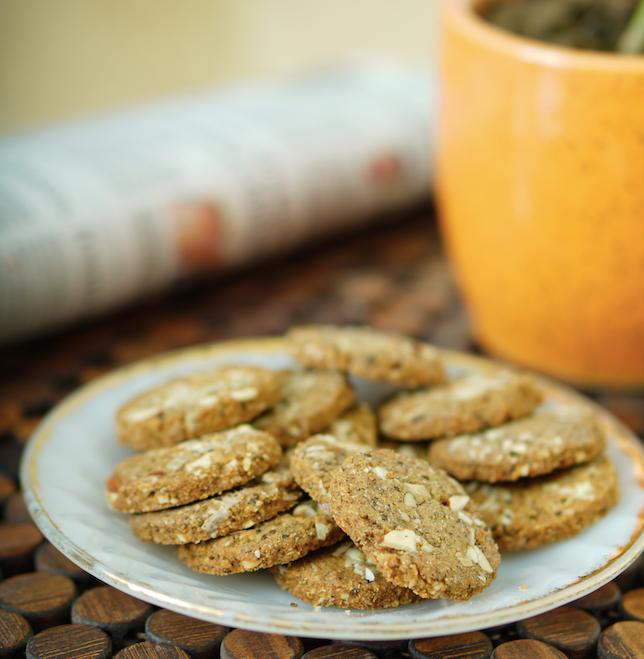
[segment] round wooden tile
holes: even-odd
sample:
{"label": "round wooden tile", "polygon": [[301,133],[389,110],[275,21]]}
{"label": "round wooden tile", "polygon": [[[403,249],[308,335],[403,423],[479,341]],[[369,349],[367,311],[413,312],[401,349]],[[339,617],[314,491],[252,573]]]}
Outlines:
{"label": "round wooden tile", "polygon": [[158,610],[148,618],[145,625],[146,639],[151,642],[159,642],[174,645],[184,650],[194,659],[208,659],[217,654],[220,644],[229,630],[225,627],[211,623],[194,619],[166,610]]}
{"label": "round wooden tile", "polygon": [[222,659],[300,659],[303,655],[303,644],[300,638],[235,629],[226,636],[221,645],[220,655]]}
{"label": "round wooden tile", "polygon": [[632,590],[623,595],[621,608],[624,619],[644,622],[644,588],[637,588],[639,589]]}
{"label": "round wooden tile", "polygon": [[7,475],[1,472],[0,473],[0,505],[12,494],[16,492],[17,488],[15,481]]}
{"label": "round wooden tile", "polygon": [[407,650],[408,646],[408,640],[402,640],[389,641],[379,640],[371,641],[355,640],[338,640],[332,642],[354,647],[359,647],[370,651],[376,655],[379,659],[398,659],[401,653]]}
{"label": "round wooden tile", "polygon": [[191,659],[191,657],[183,650],[175,646],[159,643],[147,642],[137,643],[123,649],[114,655],[114,659]]}
{"label": "round wooden tile", "polygon": [[492,655],[492,659],[566,659],[566,655],[555,648],[545,643],[539,641],[526,639],[521,639],[500,644],[495,650]]}
{"label": "round wooden tile", "polygon": [[31,627],[24,617],[16,613],[0,609],[0,658],[10,657],[22,650],[33,635]]}
{"label": "round wooden tile", "polygon": [[25,504],[21,493],[17,491],[10,495],[4,503],[4,519],[6,522],[19,523],[33,523],[31,517]]}
{"label": "round wooden tile", "polygon": [[54,574],[60,574],[73,580],[82,590],[94,582],[93,577],[71,561],[55,547],[47,541],[36,549],[34,560],[36,570],[40,572],[46,572]]}
{"label": "round wooden tile", "polygon": [[463,657],[469,659],[489,659],[493,651],[492,641],[483,632],[471,632],[469,633],[423,639],[413,639],[409,641],[409,651],[413,659],[443,659],[447,657]]}
{"label": "round wooden tile", "polygon": [[599,623],[595,617],[583,610],[565,606],[532,618],[517,623],[517,630],[522,638],[537,640],[546,643],[560,650],[570,659],[588,659],[595,656],[595,649],[601,630]]}
{"label": "round wooden tile", "polygon": [[112,655],[112,644],[109,636],[99,629],[85,625],[65,624],[42,631],[31,639],[27,646],[26,659],[109,659]]}
{"label": "round wooden tile", "polygon": [[353,647],[337,643],[335,644],[322,646],[309,651],[303,655],[302,659],[380,659],[374,654],[365,648]]}
{"label": "round wooden tile", "polygon": [[572,602],[569,606],[582,609],[594,615],[598,615],[603,613],[618,606],[621,600],[621,590],[615,581],[613,581],[584,597]]}
{"label": "round wooden tile", "polygon": [[11,577],[0,583],[0,607],[24,616],[31,625],[36,633],[46,628],[68,622],[70,608],[77,589],[72,581],[65,576],[42,573],[29,573]]}
{"label": "round wooden tile", "polygon": [[152,606],[117,590],[109,586],[103,586],[89,590],[80,596],[73,605],[71,618],[73,623],[91,625],[102,629],[109,634],[117,646],[128,631],[143,629],[146,620],[153,610]]}
{"label": "round wooden tile", "polygon": [[605,630],[600,637],[597,649],[597,655],[598,659],[644,659],[644,623],[635,621],[622,621],[616,623]]}
{"label": "round wooden tile", "polygon": [[44,539],[42,534],[33,523],[19,523],[1,522],[0,527],[0,568],[5,576],[31,571],[33,566],[33,557],[35,549]]}

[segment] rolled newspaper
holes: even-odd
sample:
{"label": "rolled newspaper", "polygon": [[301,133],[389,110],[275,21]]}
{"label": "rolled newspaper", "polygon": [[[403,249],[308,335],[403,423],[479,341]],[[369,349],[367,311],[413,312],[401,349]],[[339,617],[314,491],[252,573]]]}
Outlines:
{"label": "rolled newspaper", "polygon": [[318,74],[192,95],[67,126],[0,139],[0,344],[30,336],[108,310],[165,287],[179,279],[203,271],[224,270],[291,249],[319,235],[375,218],[378,214],[418,201],[429,193],[431,164],[430,133],[435,105],[434,91],[428,72],[391,64],[369,63],[329,70]]}

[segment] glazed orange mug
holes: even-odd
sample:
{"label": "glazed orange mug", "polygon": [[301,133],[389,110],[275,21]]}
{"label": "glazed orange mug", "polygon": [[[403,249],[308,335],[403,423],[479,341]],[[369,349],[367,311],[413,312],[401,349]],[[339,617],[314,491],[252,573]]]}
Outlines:
{"label": "glazed orange mug", "polygon": [[472,319],[475,336],[486,351],[510,362],[530,367],[580,386],[644,387],[644,57],[574,50],[519,37],[487,23],[479,13],[486,3],[480,0],[447,0],[443,13],[441,65],[441,108],[439,113],[436,192],[441,228],[447,252]]}

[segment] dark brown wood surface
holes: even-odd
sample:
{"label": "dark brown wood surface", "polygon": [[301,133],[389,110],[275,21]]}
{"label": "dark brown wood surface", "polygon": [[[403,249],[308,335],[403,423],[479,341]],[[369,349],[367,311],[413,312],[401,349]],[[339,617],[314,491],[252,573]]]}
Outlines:
{"label": "dark brown wood surface", "polygon": [[33,635],[31,627],[24,617],[16,613],[0,609],[0,658],[13,656],[21,650],[25,648],[26,644]]}
{"label": "dark brown wood surface", "polygon": [[230,632],[223,640],[220,651],[221,659],[301,659],[304,653],[304,646],[300,639],[293,637],[255,632],[237,629]]}
{"label": "dark brown wood surface", "polygon": [[95,626],[105,631],[112,639],[115,644],[119,645],[128,632],[142,630],[148,617],[153,612],[153,607],[147,603],[130,596],[109,586],[102,586],[85,591],[75,602],[72,609],[71,618],[74,623]]}
{"label": "dark brown wood surface", "polygon": [[536,617],[519,622],[517,627],[520,637],[542,641],[560,649],[570,659],[591,659],[595,654],[595,649],[601,630],[598,620],[590,614],[580,609],[564,606]]}
{"label": "dark brown wood surface", "polygon": [[110,638],[102,630],[85,625],[68,624],[46,629],[35,636],[28,642],[26,654],[27,659],[109,659],[112,655],[112,644]]}
{"label": "dark brown wood surface", "polygon": [[566,659],[566,655],[559,650],[547,644],[540,641],[527,639],[520,639],[502,644],[495,649],[492,655],[492,659]]}
{"label": "dark brown wood surface", "polygon": [[364,648],[354,647],[343,644],[332,644],[316,648],[304,654],[302,659],[379,659],[375,654]]}
{"label": "dark brown wood surface", "polygon": [[434,638],[411,640],[409,644],[409,651],[413,659],[489,659],[494,649],[491,640],[483,632],[471,632],[463,634]]}
{"label": "dark brown wood surface", "polygon": [[145,641],[125,648],[114,655],[114,659],[191,659],[189,655],[183,650],[175,646],[159,643]]}
{"label": "dark brown wood surface", "polygon": [[21,615],[29,622],[35,633],[46,628],[68,622],[70,609],[76,592],[74,582],[64,576],[42,573],[29,573],[14,576],[0,582],[0,607],[6,610],[12,611]]}
{"label": "dark brown wood surface", "polygon": [[5,576],[21,573],[32,570],[34,553],[43,540],[43,535],[32,522],[14,523],[5,521],[0,523],[0,569]]}
{"label": "dark brown wood surface", "polygon": [[644,623],[633,621],[618,622],[607,629],[602,633],[598,645],[598,651],[597,655],[598,659],[644,659]]}
{"label": "dark brown wood surface", "polygon": [[189,654],[192,659],[209,659],[218,653],[221,642],[229,630],[225,627],[211,623],[189,618],[185,616],[166,610],[159,610],[152,614],[147,620],[145,627],[146,639],[151,642],[160,642],[178,646]]}

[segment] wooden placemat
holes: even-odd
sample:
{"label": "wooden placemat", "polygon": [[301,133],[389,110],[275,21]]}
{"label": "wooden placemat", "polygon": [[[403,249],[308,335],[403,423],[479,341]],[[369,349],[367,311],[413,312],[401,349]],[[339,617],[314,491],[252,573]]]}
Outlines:
{"label": "wooden placemat", "polygon": [[[324,657],[339,659],[378,657],[596,657],[644,657],[644,596],[641,560],[615,581],[593,595],[536,620],[478,634],[422,641],[366,644],[332,643],[333,639],[291,639],[236,630],[235,636],[214,625],[183,620],[168,612],[162,615],[134,602],[114,605],[107,586],[95,591],[92,606],[83,608],[85,594],[101,585],[48,545],[30,521],[19,494],[18,468],[22,447],[44,414],[74,389],[118,366],[179,347],[234,338],[281,334],[294,323],[366,323],[380,329],[398,331],[455,350],[478,351],[469,333],[468,321],[440,245],[431,209],[419,208],[290,256],[274,259],[244,272],[187,284],[111,315],[88,321],[57,333],[0,350],[0,531],[0,656],[26,657],[216,657],[220,642],[222,656],[251,658]],[[640,435],[644,434],[644,395],[586,391]],[[2,592],[9,593],[23,610],[2,600]],[[138,614],[125,619],[122,612],[131,609]],[[56,575],[58,579],[42,580],[44,575]],[[25,650],[32,633],[38,634]]]}

